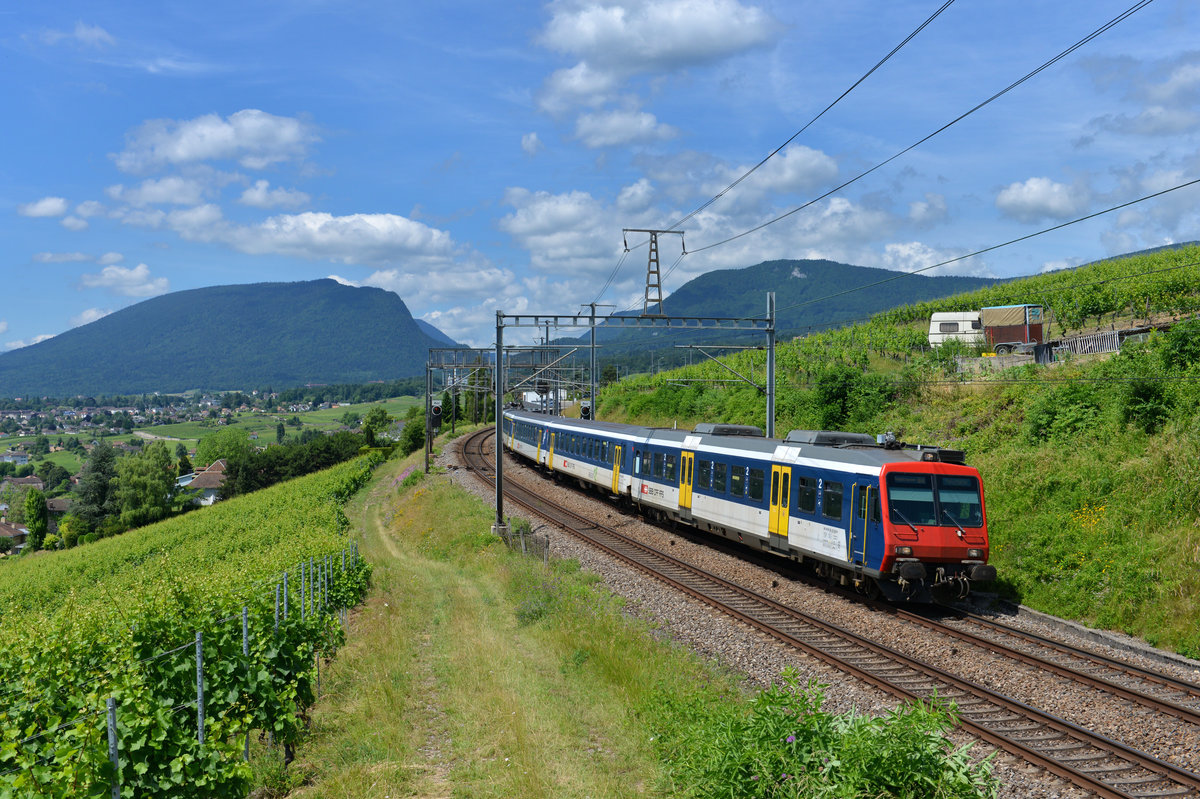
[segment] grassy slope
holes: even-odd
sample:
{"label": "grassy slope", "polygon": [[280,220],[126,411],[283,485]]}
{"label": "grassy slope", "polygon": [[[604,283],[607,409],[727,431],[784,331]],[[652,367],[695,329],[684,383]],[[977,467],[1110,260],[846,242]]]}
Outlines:
{"label": "grassy slope", "polygon": [[[418,455],[382,466],[372,487],[347,507],[375,574],[372,596],[351,620],[349,642],[326,673],[324,698],[314,710],[312,734],[289,773],[272,770],[269,756],[259,761],[263,787],[259,797],[477,796],[481,797],[776,796],[812,795],[816,789],[838,796],[898,795],[896,781],[928,779],[928,794],[949,798],[990,796],[992,782],[964,751],[948,755],[947,717],[920,711],[883,720],[837,718],[817,712],[821,698],[815,686],[779,687],[771,702],[748,698],[736,678],[655,636],[647,626],[622,614],[620,603],[574,561],[542,562],[510,552],[489,532],[493,517],[488,504],[463,492],[442,475],[395,484],[402,469],[420,463]],[[791,747],[785,740],[801,710],[816,733]],[[788,775],[807,768],[809,772],[802,787]],[[896,760],[908,762],[910,770],[897,772]]]}
{"label": "grassy slope", "polygon": [[618,608],[572,563],[542,564],[510,554],[489,535],[490,509],[441,479],[399,489],[392,487],[393,475],[420,458],[386,464],[371,491],[355,500],[347,511],[361,529],[363,554],[375,565],[373,596],[352,621],[349,643],[330,669],[324,700],[315,713],[312,743],[300,752],[300,772],[308,771],[308,784],[290,797],[470,796],[626,796],[652,793],[663,777],[650,741],[655,733],[631,708],[645,700],[660,675],[673,674],[688,685],[733,687],[730,680],[707,672],[693,656],[657,642],[618,613]]}

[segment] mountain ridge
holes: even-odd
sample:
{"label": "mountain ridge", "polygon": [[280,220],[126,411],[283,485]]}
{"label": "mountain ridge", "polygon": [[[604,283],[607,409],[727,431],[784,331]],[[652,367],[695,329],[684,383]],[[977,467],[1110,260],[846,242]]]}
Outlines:
{"label": "mountain ridge", "polygon": [[346,286],[329,278],[311,281],[243,284],[188,289],[149,299],[36,344],[0,355],[0,396],[146,393],[154,391],[170,393],[199,388],[291,387],[311,383],[352,383],[403,378],[423,374],[427,349],[451,340],[431,325],[427,334],[397,294],[378,288]]}

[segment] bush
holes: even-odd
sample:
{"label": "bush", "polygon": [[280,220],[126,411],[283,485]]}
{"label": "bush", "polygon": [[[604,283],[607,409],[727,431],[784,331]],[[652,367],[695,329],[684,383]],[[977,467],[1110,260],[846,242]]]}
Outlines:
{"label": "bush", "polygon": [[907,705],[882,717],[840,716],[820,711],[824,696],[815,681],[801,688],[797,671],[785,669],[781,683],[761,692],[751,701],[748,714],[693,705],[665,708],[681,734],[676,739],[669,730],[657,738],[677,780],[690,795],[705,797],[801,797],[824,796],[855,797],[994,797],[999,785],[992,773],[991,756],[976,764],[970,757],[970,745],[954,749],[946,734],[954,727],[953,711],[921,703]]}

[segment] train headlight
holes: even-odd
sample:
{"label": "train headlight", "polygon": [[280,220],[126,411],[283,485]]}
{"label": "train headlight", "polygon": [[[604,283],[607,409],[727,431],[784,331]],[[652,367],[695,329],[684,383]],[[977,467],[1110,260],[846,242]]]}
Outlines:
{"label": "train headlight", "polygon": [[895,554],[900,556],[904,556],[911,557],[913,553],[912,546],[897,546],[895,549]]}
{"label": "train headlight", "polygon": [[967,554],[969,558],[983,558],[983,549],[978,549],[972,548],[967,550]]}

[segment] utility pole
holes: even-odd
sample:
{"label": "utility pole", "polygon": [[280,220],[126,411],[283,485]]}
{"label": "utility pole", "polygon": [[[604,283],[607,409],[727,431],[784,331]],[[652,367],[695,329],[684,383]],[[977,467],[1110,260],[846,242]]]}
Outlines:
{"label": "utility pole", "polygon": [[[658,241],[659,234],[677,234],[681,236],[682,244],[684,232],[675,230],[633,229],[623,229],[623,235],[632,232],[650,235],[647,274],[647,281],[644,298],[643,316],[663,316],[662,305],[663,298],[661,280]],[[657,304],[658,309],[656,314],[651,314],[649,309],[652,304]],[[625,252],[630,252],[626,237],[625,242]],[[682,251],[686,254],[685,244]]]}

